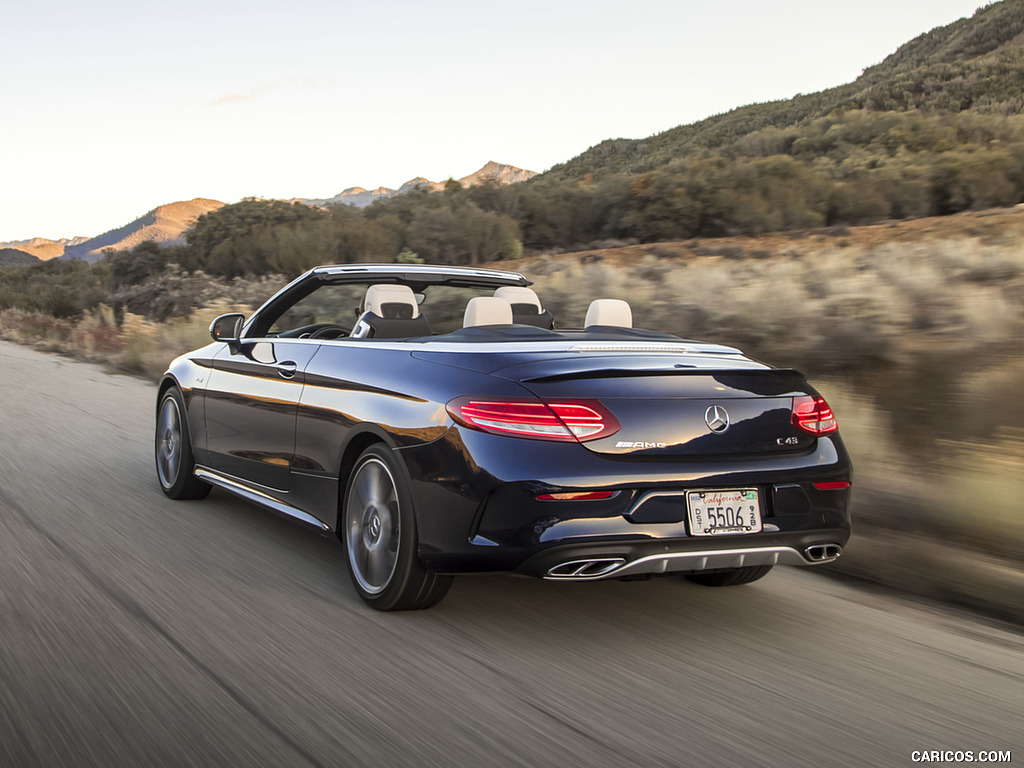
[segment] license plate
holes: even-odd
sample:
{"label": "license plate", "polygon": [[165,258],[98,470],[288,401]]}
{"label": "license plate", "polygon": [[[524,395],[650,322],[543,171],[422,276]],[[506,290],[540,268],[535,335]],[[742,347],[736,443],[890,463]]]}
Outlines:
{"label": "license plate", "polygon": [[746,534],[760,532],[762,528],[761,513],[758,492],[754,489],[741,489],[688,491],[686,495],[691,536],[709,536],[729,534]]}

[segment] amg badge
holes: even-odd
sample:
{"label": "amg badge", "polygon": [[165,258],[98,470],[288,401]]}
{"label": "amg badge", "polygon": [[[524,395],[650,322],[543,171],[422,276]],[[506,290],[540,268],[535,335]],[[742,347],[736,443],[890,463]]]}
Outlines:
{"label": "amg badge", "polygon": [[667,444],[663,442],[626,441],[620,441],[616,443],[616,448],[663,448],[667,446]]}

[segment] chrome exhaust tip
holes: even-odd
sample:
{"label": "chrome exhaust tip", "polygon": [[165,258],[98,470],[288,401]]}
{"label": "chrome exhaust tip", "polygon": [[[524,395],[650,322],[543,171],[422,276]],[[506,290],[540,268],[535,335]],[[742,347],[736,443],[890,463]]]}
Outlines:
{"label": "chrome exhaust tip", "polygon": [[555,579],[560,578],[595,578],[609,573],[625,563],[625,558],[617,557],[615,558],[606,558],[579,560],[571,561],[554,566],[547,572],[546,577]]}
{"label": "chrome exhaust tip", "polygon": [[828,544],[814,545],[810,546],[805,549],[805,555],[808,560],[817,563],[829,562],[838,559],[842,554],[842,548],[839,544],[833,543]]}

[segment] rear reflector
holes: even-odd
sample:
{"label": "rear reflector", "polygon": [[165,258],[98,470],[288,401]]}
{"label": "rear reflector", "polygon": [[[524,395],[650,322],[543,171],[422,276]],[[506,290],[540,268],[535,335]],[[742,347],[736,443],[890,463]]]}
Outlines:
{"label": "rear reflector", "polygon": [[445,408],[456,422],[464,426],[487,432],[527,438],[571,442],[593,440],[613,434],[620,429],[620,424],[605,407],[595,400],[577,400],[546,403],[536,400],[481,400],[465,397],[450,401]]}
{"label": "rear reflector", "polygon": [[824,435],[837,431],[838,427],[834,414],[824,399],[820,397],[804,396],[793,397],[792,416],[792,422],[794,426],[814,435]]}
{"label": "rear reflector", "polygon": [[551,493],[538,495],[536,499],[542,501],[579,501],[602,500],[609,499],[616,495],[614,491],[591,491],[589,492],[573,492]]}
{"label": "rear reflector", "polygon": [[818,490],[838,490],[850,488],[851,483],[846,481],[833,481],[831,482],[817,482],[813,483],[814,488]]}

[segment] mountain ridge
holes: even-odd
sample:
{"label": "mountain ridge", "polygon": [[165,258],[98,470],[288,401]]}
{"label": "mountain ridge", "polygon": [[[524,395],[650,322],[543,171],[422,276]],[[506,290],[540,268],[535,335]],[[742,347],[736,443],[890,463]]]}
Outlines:
{"label": "mountain ridge", "polygon": [[[161,205],[123,226],[94,237],[81,236],[51,240],[45,238],[0,242],[0,248],[19,251],[41,260],[80,258],[91,263],[101,260],[105,249],[117,251],[131,249],[143,242],[152,241],[167,245],[183,243],[185,233],[200,216],[223,207],[226,203],[206,198],[195,198]],[[371,191],[359,186],[348,187],[333,198],[317,199],[295,198],[287,202],[316,206],[347,204],[362,208],[379,199],[386,199],[424,186],[433,191],[444,189],[446,182],[433,182],[418,175],[406,182],[396,190],[381,186]],[[489,161],[481,169],[458,180],[463,187],[475,186],[493,180],[500,184],[513,184],[533,178],[537,173],[509,165]]]}
{"label": "mountain ridge", "polygon": [[[444,189],[448,182],[434,182],[419,175],[404,183],[396,189],[381,186],[371,191],[359,186],[348,188],[331,198],[321,199],[300,199],[304,204],[318,206],[345,204],[360,208],[365,207],[378,200],[390,198],[420,188],[426,188],[430,191],[439,191]],[[539,175],[535,172],[489,160],[483,167],[473,173],[455,180],[463,187],[471,187],[494,181],[501,185],[520,183]]]}
{"label": "mountain ridge", "polygon": [[58,240],[53,240],[39,237],[23,240],[0,242],[0,249],[16,250],[33,256],[40,261],[44,261],[61,256],[67,247],[74,246],[87,241],[89,237],[78,236],[71,238],[62,238]]}
{"label": "mountain ridge", "polygon": [[152,241],[166,245],[184,242],[184,232],[191,227],[200,216],[225,206],[222,202],[205,198],[196,198],[162,205],[121,227],[67,247],[59,258],[64,259],[79,258],[91,263],[98,261],[103,258],[103,251],[108,249],[116,251],[131,249],[143,242]]}

